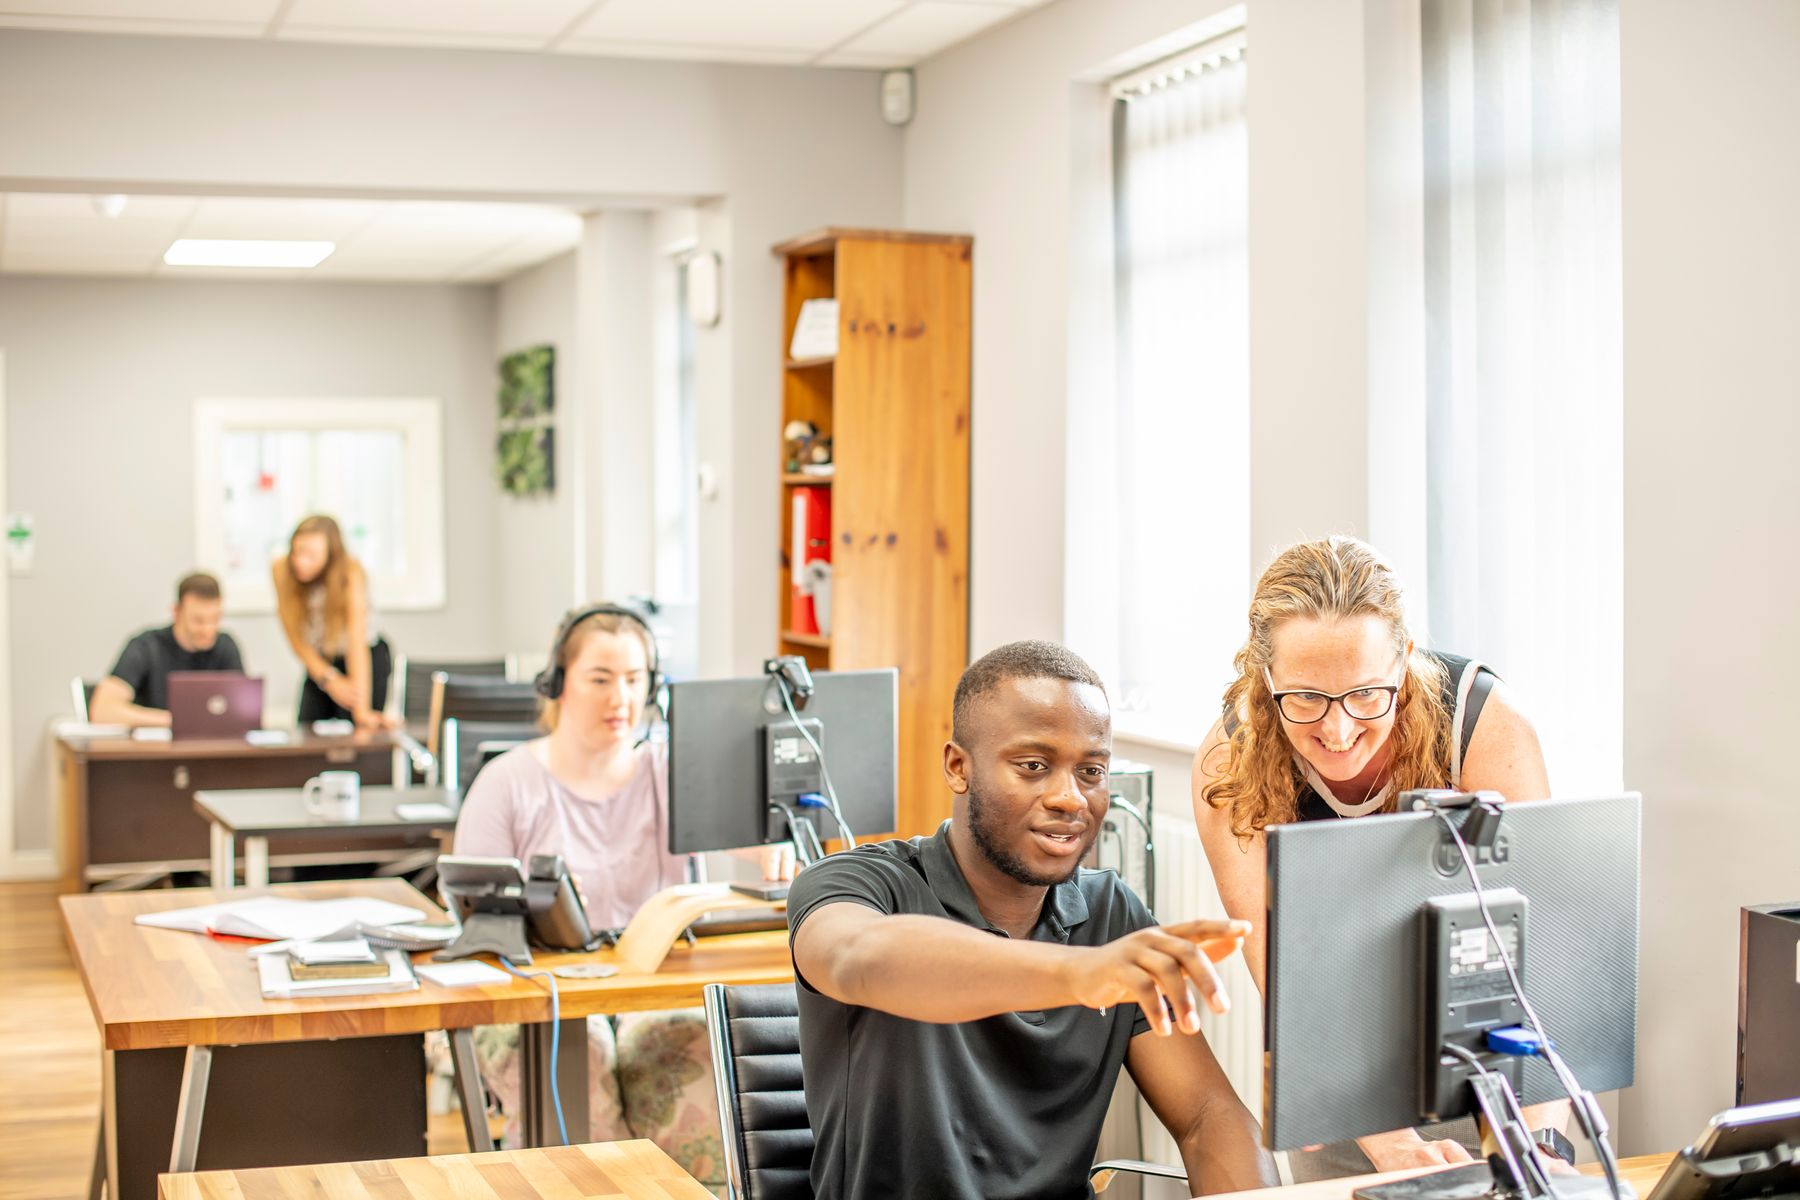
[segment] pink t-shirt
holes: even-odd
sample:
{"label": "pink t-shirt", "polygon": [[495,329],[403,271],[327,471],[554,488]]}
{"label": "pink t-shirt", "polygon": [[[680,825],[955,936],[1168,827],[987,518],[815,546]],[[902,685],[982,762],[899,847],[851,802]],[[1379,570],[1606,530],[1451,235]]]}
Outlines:
{"label": "pink t-shirt", "polygon": [[668,832],[666,751],[658,744],[638,748],[636,769],[619,791],[600,799],[579,796],[559,781],[537,757],[539,740],[505,752],[480,771],[471,785],[457,823],[454,844],[456,854],[518,858],[523,863],[535,854],[561,854],[580,891],[585,895],[590,923],[597,928],[624,926],[643,903],[663,887],[686,882],[686,857],[671,855],[667,849]]}

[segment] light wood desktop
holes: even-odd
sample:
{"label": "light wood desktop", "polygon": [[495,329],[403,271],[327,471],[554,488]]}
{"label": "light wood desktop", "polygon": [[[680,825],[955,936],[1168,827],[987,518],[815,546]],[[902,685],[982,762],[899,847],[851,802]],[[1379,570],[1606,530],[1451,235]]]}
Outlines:
{"label": "light wood desktop", "polygon": [[[1427,1170],[1409,1170],[1311,1182],[1274,1189],[1253,1190],[1211,1196],[1208,1200],[1348,1200],[1358,1188],[1426,1174]],[[1648,1195],[1673,1156],[1665,1153],[1625,1159],[1620,1162],[1620,1179],[1633,1189],[1641,1200]],[[1597,1176],[1601,1174],[1599,1166],[1592,1164],[1581,1168],[1581,1174]]]}
{"label": "light wood desktop", "polygon": [[[64,896],[61,902],[71,953],[88,994],[106,1057],[104,1135],[108,1177],[121,1180],[115,1199],[149,1195],[154,1172],[176,1165],[259,1165],[270,1160],[218,1158],[234,1149],[217,1138],[195,1144],[202,1114],[210,1137],[220,1104],[207,1107],[205,1081],[215,1045],[241,1055],[253,1048],[285,1047],[286,1062],[258,1069],[309,1080],[306,1092],[330,1094],[338,1086],[365,1096],[389,1084],[358,1067],[356,1039],[384,1039],[380,1054],[366,1057],[392,1066],[395,1081],[417,1067],[419,1105],[423,1104],[422,1032],[449,1029],[466,1080],[474,1059],[467,1032],[476,1025],[522,1023],[525,1137],[535,1145],[549,1141],[548,1096],[551,1004],[542,982],[513,979],[485,986],[444,988],[423,980],[417,992],[265,1001],[244,944],[133,924],[135,916],[258,894],[250,891],[185,890]],[[609,949],[586,954],[539,954],[530,971],[582,961],[615,965],[620,973],[603,979],[558,979],[561,1027],[555,1068],[570,1136],[578,1141],[588,1128],[585,1018],[590,1015],[698,1006],[704,985],[781,982],[793,978],[784,931],[704,939],[696,947],[679,946],[656,973],[634,970]],[[401,880],[364,880],[273,887],[263,893],[296,898],[374,896],[438,914],[436,906]],[[472,1147],[487,1149],[485,1125],[465,1114]],[[384,1119],[396,1128],[411,1128],[397,1100]],[[164,1056],[154,1072],[140,1071],[135,1057]],[[193,1112],[176,1112],[183,1096]],[[353,1087],[343,1084],[346,1071],[356,1075]],[[417,1114],[422,1151],[423,1109]]]}
{"label": "light wood desktop", "polygon": [[325,1196],[354,1200],[459,1200],[476,1196],[494,1196],[517,1200],[587,1198],[594,1200],[710,1200],[711,1193],[650,1141],[638,1140],[505,1152],[161,1176],[158,1193],[160,1200],[213,1200],[217,1197],[276,1197]]}
{"label": "light wood desktop", "polygon": [[[296,787],[323,770],[355,770],[366,785],[389,783],[393,776],[397,737],[386,732],[327,738],[297,730],[286,744],[258,746],[241,739],[192,739],[176,741],[140,741],[128,738],[57,737],[55,750],[59,791],[61,863],[65,890],[76,891],[96,883],[180,871],[207,871],[210,864],[209,825],[192,810],[193,791],[201,789]],[[328,837],[289,847],[297,862],[357,861],[371,852],[367,848],[345,855],[339,843]]]}

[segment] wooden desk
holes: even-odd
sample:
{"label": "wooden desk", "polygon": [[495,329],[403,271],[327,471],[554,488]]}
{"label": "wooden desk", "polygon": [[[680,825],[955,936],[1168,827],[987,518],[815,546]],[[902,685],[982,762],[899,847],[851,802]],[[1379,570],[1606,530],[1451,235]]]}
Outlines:
{"label": "wooden desk", "polygon": [[[1410,1170],[1311,1182],[1272,1189],[1253,1190],[1212,1196],[1208,1200],[1348,1200],[1357,1188],[1427,1174],[1428,1170]],[[1666,1168],[1673,1154],[1656,1154],[1621,1160],[1620,1179],[1630,1185],[1640,1199],[1647,1196]],[[1581,1168],[1582,1174],[1598,1176],[1602,1173],[1596,1164]]]}
{"label": "wooden desk", "polygon": [[[335,1158],[407,1157],[424,1150],[424,1031],[449,1029],[465,1082],[474,1063],[468,1030],[477,1025],[521,1022],[526,1134],[537,1145],[546,1141],[551,1036],[549,995],[540,982],[513,979],[481,987],[443,988],[424,980],[414,992],[265,1001],[244,944],[132,924],[135,916],[258,893],[186,889],[63,896],[61,904],[69,944],[103,1039],[105,1155],[115,1200],[150,1196],[155,1173],[168,1168],[178,1134],[205,1127],[194,1166],[247,1167]],[[678,947],[655,974],[625,968],[608,979],[558,979],[561,1027],[555,1070],[570,1131],[588,1129],[585,1019],[588,1015],[696,1006],[705,985],[781,982],[793,978],[784,932],[704,939],[698,948]],[[368,880],[280,886],[265,893],[296,898],[370,895],[437,914],[437,907],[401,880]],[[540,954],[532,970],[579,961],[618,962],[610,949],[582,955]],[[341,1150],[321,1152],[317,1139],[301,1141],[324,1117]],[[475,1147],[486,1132],[476,1113],[464,1113]],[[384,1137],[399,1149],[352,1149]],[[185,1094],[192,1112],[176,1112]]]}
{"label": "wooden desk", "polygon": [[[235,887],[236,840],[242,836],[245,887],[268,887],[271,839],[292,843],[327,837],[346,846],[356,843],[390,845],[394,839],[415,840],[454,828],[461,798],[455,791],[426,787],[363,786],[360,791],[359,814],[350,820],[328,819],[308,812],[302,788],[219,790],[195,791],[193,811],[211,825],[211,883],[214,888]],[[400,805],[434,804],[443,806],[449,814],[440,818],[410,819],[398,814]]]}
{"label": "wooden desk", "polygon": [[[58,737],[55,752],[61,808],[61,869],[66,890],[76,891],[95,883],[137,875],[210,869],[209,825],[192,811],[192,793],[198,789],[297,787],[324,769],[355,769],[367,785],[391,782],[397,738],[387,732],[326,739],[298,730],[287,745],[253,746],[241,739],[199,739],[153,742],[119,738]],[[290,862],[357,861],[358,854],[346,856],[339,841],[328,837],[292,846]],[[408,843],[395,838],[396,849]]]}
{"label": "wooden desk", "polygon": [[480,1196],[503,1196],[511,1200],[590,1198],[597,1200],[711,1200],[711,1193],[650,1141],[638,1140],[555,1148],[425,1158],[161,1176],[158,1193],[160,1200],[214,1200],[219,1197],[325,1196],[350,1200],[460,1200]]}

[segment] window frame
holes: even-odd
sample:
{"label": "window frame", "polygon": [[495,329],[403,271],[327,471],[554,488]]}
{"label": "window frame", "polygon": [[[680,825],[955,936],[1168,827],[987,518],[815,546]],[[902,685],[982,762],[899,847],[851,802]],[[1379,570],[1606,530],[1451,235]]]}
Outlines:
{"label": "window frame", "polygon": [[372,597],[384,612],[442,610],[447,602],[444,512],[442,401],[434,397],[347,397],[335,398],[196,399],[193,412],[195,562],[218,570],[230,613],[245,614],[273,613],[276,609],[272,579],[266,567],[228,574],[222,497],[224,483],[221,457],[226,434],[241,432],[318,432],[341,430],[377,430],[400,432],[404,444],[406,512],[404,534],[409,568],[405,576],[370,578]]}

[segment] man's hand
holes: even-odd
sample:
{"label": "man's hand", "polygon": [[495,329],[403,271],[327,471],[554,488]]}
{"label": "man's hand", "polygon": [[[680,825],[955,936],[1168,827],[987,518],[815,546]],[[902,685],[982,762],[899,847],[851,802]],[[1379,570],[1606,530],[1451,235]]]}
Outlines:
{"label": "man's hand", "polygon": [[763,882],[793,882],[797,872],[795,851],[792,842],[784,842],[763,847],[760,853],[762,876]]}
{"label": "man's hand", "polygon": [[1213,964],[1238,951],[1251,927],[1247,921],[1196,920],[1179,924],[1146,928],[1102,946],[1083,951],[1069,966],[1069,988],[1078,1003],[1086,1007],[1102,1009],[1125,1003],[1138,1003],[1157,1035],[1170,1036],[1178,1026],[1184,1033],[1197,1033],[1200,1027],[1196,991],[1216,1014],[1228,1011],[1229,1002]]}
{"label": "man's hand", "polygon": [[1467,1164],[1474,1161],[1467,1149],[1454,1139],[1426,1140],[1415,1129],[1411,1128],[1357,1139],[1357,1144],[1369,1158],[1378,1173],[1417,1168]]}

